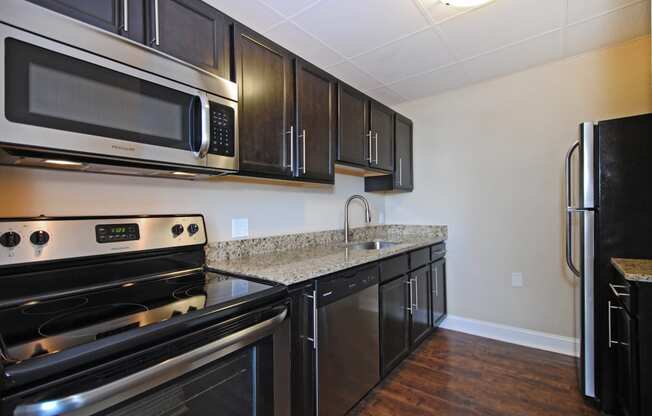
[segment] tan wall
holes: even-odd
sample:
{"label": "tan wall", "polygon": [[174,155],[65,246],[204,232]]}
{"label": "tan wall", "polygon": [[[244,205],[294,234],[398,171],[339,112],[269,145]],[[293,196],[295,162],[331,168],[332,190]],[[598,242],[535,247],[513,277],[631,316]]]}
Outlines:
{"label": "tan wall", "polygon": [[[218,180],[214,182],[195,182],[165,179],[122,177],[118,176],[4,167],[0,167],[0,217],[43,215],[118,215],[172,213],[201,213],[205,215],[210,241],[231,239],[231,218],[248,218],[250,236],[259,236],[342,228],[344,200],[352,194],[364,192],[363,178],[336,174],[336,186],[302,186],[276,185]],[[378,195],[367,195],[372,206],[374,223],[378,221],[380,213],[384,213],[384,198]],[[363,217],[362,208],[357,203],[352,204],[351,221],[352,225],[361,225]]]}
{"label": "tan wall", "polygon": [[[596,51],[501,78],[402,105],[397,109],[413,119],[415,126],[415,193],[387,197],[387,222],[449,224],[449,314],[567,336],[573,336],[572,281],[563,263],[562,170],[564,153],[578,135],[578,125],[581,121],[606,119],[652,111],[650,80],[650,38],[643,38],[609,49]],[[511,272],[524,272],[525,288],[511,288]]]}

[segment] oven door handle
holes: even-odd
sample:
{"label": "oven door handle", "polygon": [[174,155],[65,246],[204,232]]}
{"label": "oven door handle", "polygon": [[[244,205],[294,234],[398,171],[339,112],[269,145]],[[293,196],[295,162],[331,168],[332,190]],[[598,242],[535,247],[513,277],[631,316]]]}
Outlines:
{"label": "oven door handle", "polygon": [[109,408],[190,372],[208,363],[240,349],[272,334],[276,328],[283,324],[287,317],[287,308],[283,308],[282,312],[267,320],[261,322],[178,356],[174,357],[141,371],[97,388],[57,399],[44,401],[32,404],[25,404],[17,406],[14,411],[14,416],[49,416],[73,414],[78,415],[91,415]]}

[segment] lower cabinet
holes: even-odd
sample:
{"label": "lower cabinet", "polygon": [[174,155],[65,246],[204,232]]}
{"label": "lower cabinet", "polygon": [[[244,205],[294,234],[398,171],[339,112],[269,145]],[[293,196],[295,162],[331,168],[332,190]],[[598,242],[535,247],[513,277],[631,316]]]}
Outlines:
{"label": "lower cabinet", "polygon": [[381,374],[385,375],[410,353],[410,340],[409,336],[410,330],[409,295],[408,294],[410,279],[407,274],[380,286],[379,290],[380,310],[380,332],[381,346],[380,350],[381,362]]}
{"label": "lower cabinet", "polygon": [[411,345],[415,346],[425,339],[431,330],[430,285],[430,269],[426,266],[411,272],[409,290],[411,323],[410,326],[410,341]]}
{"label": "lower cabinet", "polygon": [[447,312],[446,297],[446,261],[444,257],[430,264],[431,292],[431,322],[434,327],[440,326],[438,325],[445,317]]}

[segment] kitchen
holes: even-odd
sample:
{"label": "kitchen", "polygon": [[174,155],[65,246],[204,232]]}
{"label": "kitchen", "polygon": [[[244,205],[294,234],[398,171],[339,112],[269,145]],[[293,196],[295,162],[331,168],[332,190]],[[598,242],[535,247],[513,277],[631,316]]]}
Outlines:
{"label": "kitchen", "polygon": [[[550,2],[499,0],[469,7],[432,0],[309,1],[147,0],[6,0],[0,6],[3,63],[0,152],[2,186],[0,266],[1,415],[108,414],[339,415],[446,414],[649,414],[649,358],[647,263],[627,259],[650,259],[650,197],[639,188],[650,175],[649,115],[652,111],[649,1],[554,0]],[[595,183],[613,177],[613,187],[588,195],[591,141],[606,153],[595,158]],[[599,228],[587,225],[599,205],[602,221]]]}

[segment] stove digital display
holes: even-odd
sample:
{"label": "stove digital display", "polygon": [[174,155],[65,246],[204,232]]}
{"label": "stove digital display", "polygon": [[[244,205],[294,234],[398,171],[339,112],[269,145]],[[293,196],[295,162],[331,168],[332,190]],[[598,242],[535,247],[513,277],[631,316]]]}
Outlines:
{"label": "stove digital display", "polygon": [[130,241],[139,240],[140,237],[138,224],[104,224],[102,225],[96,225],[95,229],[96,233],[96,241],[99,243],[106,243]]}

